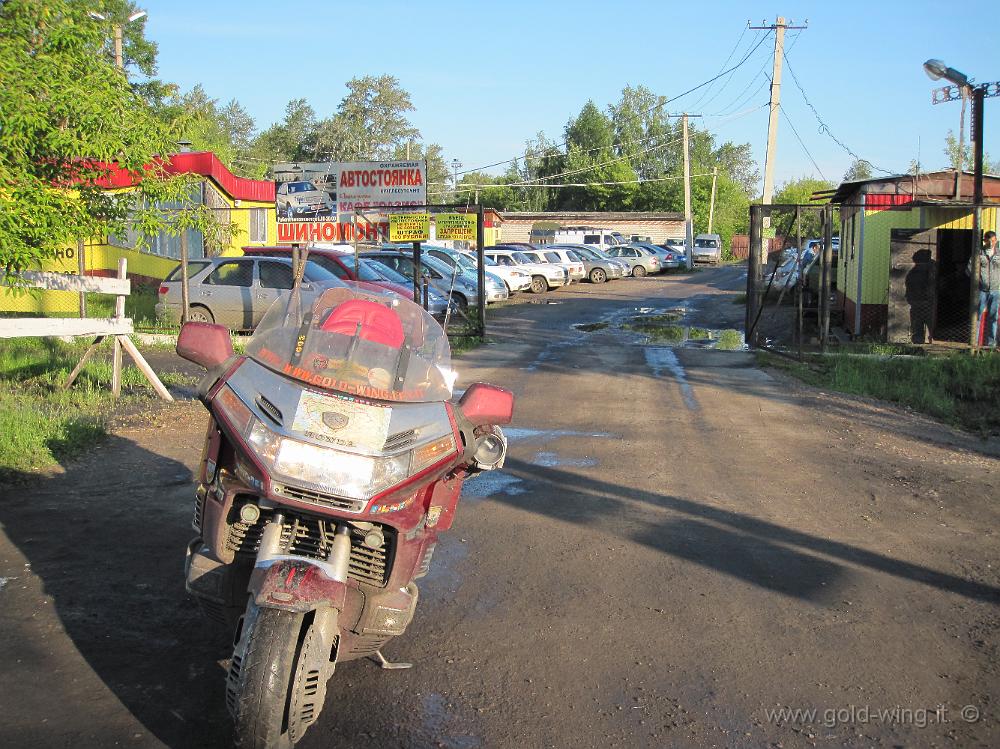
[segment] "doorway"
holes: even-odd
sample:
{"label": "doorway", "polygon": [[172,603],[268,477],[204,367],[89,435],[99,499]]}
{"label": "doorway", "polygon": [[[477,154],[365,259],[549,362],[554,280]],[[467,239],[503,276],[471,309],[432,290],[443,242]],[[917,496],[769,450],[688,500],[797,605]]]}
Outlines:
{"label": "doorway", "polygon": [[936,322],[933,335],[935,340],[965,342],[969,340],[970,328],[969,310],[970,288],[970,279],[967,266],[971,255],[972,229],[938,229],[937,247]]}

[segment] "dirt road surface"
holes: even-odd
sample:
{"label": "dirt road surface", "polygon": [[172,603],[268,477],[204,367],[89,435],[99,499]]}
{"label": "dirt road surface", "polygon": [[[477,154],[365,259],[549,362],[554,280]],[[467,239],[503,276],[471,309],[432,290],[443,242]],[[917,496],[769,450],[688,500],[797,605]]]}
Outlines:
{"label": "dirt road surface", "polygon": [[[1000,447],[881,403],[828,394],[776,378],[754,367],[749,353],[650,345],[616,326],[630,315],[682,306],[686,323],[713,328],[739,327],[743,309],[731,301],[743,285],[743,269],[723,268],[684,276],[638,279],[560,290],[546,303],[511,305],[492,316],[495,341],[460,359],[460,386],[479,379],[511,387],[518,397],[506,468],[470,481],[454,528],[440,544],[411,629],[387,648],[388,655],[416,663],[411,671],[383,672],[367,661],[344,664],[333,679],[323,715],[300,747],[595,747],[1000,746],[998,685]],[[157,411],[151,422],[131,424],[57,475],[4,487],[0,508],[0,746],[126,746],[215,747],[230,742],[222,685],[230,638],[204,620],[183,591],[182,563],[193,500],[191,480],[206,419],[199,404],[188,402]],[[574,323],[610,323],[586,334]]]}

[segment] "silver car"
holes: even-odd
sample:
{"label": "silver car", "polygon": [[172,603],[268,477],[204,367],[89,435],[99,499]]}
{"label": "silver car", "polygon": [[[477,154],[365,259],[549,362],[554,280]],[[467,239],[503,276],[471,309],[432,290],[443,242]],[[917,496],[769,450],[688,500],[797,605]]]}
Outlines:
{"label": "silver car", "polygon": [[[252,330],[279,295],[293,286],[292,262],[290,258],[249,256],[193,260],[188,263],[189,320],[222,324],[233,330]],[[159,285],[158,302],[155,307],[157,318],[171,324],[179,324],[182,309],[181,270],[179,264]],[[336,286],[346,286],[338,278],[315,262],[307,261],[304,270],[303,283]]]}
{"label": "silver car", "polygon": [[679,268],[686,265],[686,260],[682,252],[680,253],[667,249],[655,244],[646,242],[633,242],[631,245],[645,248],[656,254],[660,262],[660,267],[661,271],[670,268]]}
{"label": "silver car", "polygon": [[297,181],[280,184],[276,191],[276,207],[278,214],[287,219],[315,217],[322,214],[333,214],[336,210],[334,203],[330,199],[327,193],[318,189],[311,181]]}
{"label": "silver car", "polygon": [[608,258],[602,255],[596,250],[585,245],[569,244],[549,245],[552,249],[562,249],[573,253],[584,265],[586,277],[593,283],[603,283],[608,280],[621,278],[626,272],[626,268],[630,272],[631,268],[628,264],[616,259]]}
{"label": "silver car", "polygon": [[[448,297],[463,310],[478,305],[478,279],[473,279],[439,259],[428,255],[422,255],[421,260],[421,273],[429,277],[429,285],[444,296]],[[396,250],[381,250],[361,253],[361,257],[371,259],[384,265],[404,276],[412,282],[415,272],[412,254]],[[508,292],[503,282],[487,278],[486,289],[486,303],[508,299]]]}
{"label": "silver car", "polygon": [[624,260],[630,265],[632,277],[640,277],[660,272],[660,261],[656,254],[645,248],[629,245],[623,245],[610,248],[606,251],[608,255]]}
{"label": "silver car", "polygon": [[694,262],[706,262],[718,265],[721,261],[721,237],[717,234],[700,234],[695,237],[692,252],[692,257]]}

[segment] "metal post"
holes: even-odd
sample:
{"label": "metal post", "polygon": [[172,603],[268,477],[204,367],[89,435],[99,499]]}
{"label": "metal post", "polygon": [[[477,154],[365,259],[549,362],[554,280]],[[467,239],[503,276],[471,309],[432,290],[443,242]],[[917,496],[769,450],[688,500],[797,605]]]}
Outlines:
{"label": "metal post", "polygon": [[981,222],[981,206],[983,199],[983,122],[985,87],[979,86],[972,89],[972,102],[971,125],[973,144],[974,174],[973,197],[973,223],[971,257],[971,267],[969,303],[970,319],[970,344],[975,351],[979,345],[979,286],[980,260],[982,251]]}
{"label": "metal post", "polygon": [[477,204],[477,260],[478,304],[478,333],[479,337],[485,337],[486,327],[486,302],[485,295],[486,289],[484,247],[484,213],[483,206]]}
{"label": "metal post", "polygon": [[758,309],[758,278],[760,270],[760,262],[762,231],[762,205],[750,205],[750,229],[748,263],[746,301],[745,335],[746,343],[754,348],[756,335],[752,335]]}
{"label": "metal post", "polygon": [[[81,237],[77,243],[78,275],[82,279],[85,274],[85,242]],[[87,315],[86,304],[86,293],[83,291],[79,291],[79,317],[84,319]]]}
{"label": "metal post", "polygon": [[422,279],[422,305],[425,310],[428,310],[429,304],[429,280],[425,275]]}
{"label": "metal post", "polygon": [[832,272],[832,240],[833,228],[832,224],[833,214],[833,207],[828,205],[824,208],[823,225],[824,226],[822,268],[823,273],[821,289],[822,295],[821,301],[822,311],[820,330],[821,350],[825,353],[828,345],[830,321],[830,303]]}
{"label": "metal post", "polygon": [[188,265],[188,242],[187,231],[182,229],[180,234],[181,268],[181,294],[182,298],[181,323],[182,325],[188,322],[189,314],[189,288]]}
{"label": "metal post", "polygon": [[802,256],[801,206],[795,205],[795,218],[797,241],[797,283],[798,287],[797,316],[798,354],[799,361],[803,360],[803,305],[804,283],[804,274],[802,264]]}
{"label": "metal post", "polygon": [[421,297],[421,280],[422,276],[421,269],[421,243],[416,240],[413,244],[413,263],[414,267],[413,288],[413,301],[420,305]]}

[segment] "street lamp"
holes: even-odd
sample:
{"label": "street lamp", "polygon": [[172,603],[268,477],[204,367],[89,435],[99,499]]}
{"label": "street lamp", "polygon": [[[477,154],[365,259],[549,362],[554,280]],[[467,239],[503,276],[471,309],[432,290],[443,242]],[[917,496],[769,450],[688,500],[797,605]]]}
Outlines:
{"label": "street lamp", "polygon": [[[124,70],[123,51],[123,38],[122,25],[119,23],[113,23],[112,28],[114,43],[115,66],[120,70]],[[140,20],[148,15],[146,11],[138,11],[128,15],[127,22],[130,23]],[[107,16],[93,11],[88,13],[89,17],[96,20],[104,21],[108,20]]]}
{"label": "street lamp", "polygon": [[[945,79],[954,85],[934,90],[931,97],[934,104],[972,96],[971,132],[973,143],[973,227],[970,288],[970,344],[975,348],[978,344],[978,321],[979,313],[978,286],[979,264],[981,245],[981,206],[983,199],[983,170],[984,150],[983,137],[984,97],[1000,95],[1000,83],[995,82],[975,85],[968,76],[948,66],[941,60],[932,58],[923,63],[923,69],[932,80]],[[960,140],[960,171],[958,178],[960,185],[964,169],[964,159]],[[958,87],[957,97],[953,88]]]}

